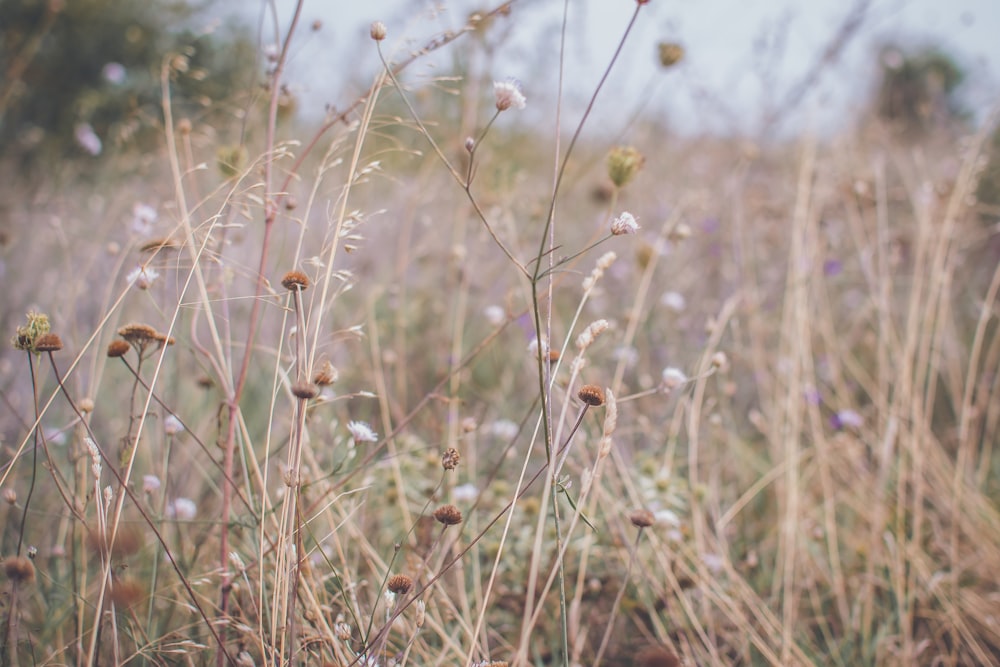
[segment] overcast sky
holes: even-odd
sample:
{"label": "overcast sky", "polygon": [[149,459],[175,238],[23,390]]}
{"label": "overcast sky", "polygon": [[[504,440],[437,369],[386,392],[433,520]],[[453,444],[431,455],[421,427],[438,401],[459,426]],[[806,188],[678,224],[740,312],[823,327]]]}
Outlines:
{"label": "overcast sky", "polygon": [[[597,121],[614,131],[616,123],[626,124],[638,109],[662,115],[681,131],[757,130],[767,112],[793,107],[784,115],[786,128],[830,130],[860,107],[873,88],[878,46],[892,41],[907,49],[936,44],[952,54],[968,73],[967,104],[983,116],[1000,102],[1000,0],[870,0],[860,26],[836,62],[823,67],[821,76],[807,97],[799,101],[792,92],[831,43],[859,0],[653,0],[644,7],[595,112]],[[303,113],[322,114],[324,103],[343,104],[349,93],[342,90],[349,80],[369,81],[379,65],[367,33],[371,20],[382,20],[388,27],[387,49],[402,52],[420,45],[444,29],[459,27],[471,10],[497,6],[498,1],[368,0],[364,2],[305,0],[304,23],[290,66],[288,82],[301,98]],[[492,78],[516,77],[522,81],[527,96],[550,110],[556,67],[563,0],[515,0],[512,14],[498,27],[509,35],[495,55]],[[581,110],[618,43],[635,8],[634,0],[570,0],[566,77],[568,110]],[[459,41],[407,72],[410,81],[448,72],[454,58],[466,58],[470,45]],[[683,43],[687,54],[682,66],[667,73],[656,68],[656,43],[665,40]],[[294,0],[277,0],[285,28]],[[316,18],[322,20],[323,28],[313,34],[307,29]]]}

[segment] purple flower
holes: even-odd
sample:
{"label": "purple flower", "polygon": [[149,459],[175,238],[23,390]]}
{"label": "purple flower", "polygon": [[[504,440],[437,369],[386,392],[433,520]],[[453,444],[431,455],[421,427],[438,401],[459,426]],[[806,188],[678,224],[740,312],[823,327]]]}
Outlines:
{"label": "purple flower", "polygon": [[823,265],[823,274],[829,277],[838,275],[842,272],[843,268],[842,262],[838,259],[827,259]]}

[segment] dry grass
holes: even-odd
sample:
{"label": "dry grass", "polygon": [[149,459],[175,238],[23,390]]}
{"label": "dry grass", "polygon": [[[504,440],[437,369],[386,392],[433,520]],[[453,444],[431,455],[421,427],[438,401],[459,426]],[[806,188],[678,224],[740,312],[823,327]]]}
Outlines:
{"label": "dry grass", "polygon": [[[481,92],[459,101],[394,85],[406,67],[381,72],[360,102],[300,142],[277,128],[277,93],[238,169],[212,169],[221,142],[211,130],[170,118],[170,71],[163,72],[167,149],[93,192],[44,182],[15,213],[23,223],[5,253],[8,332],[30,306],[44,312],[64,348],[33,352],[40,321],[0,358],[5,594],[3,664],[297,664],[910,665],[1000,664],[1000,480],[994,444],[1000,436],[997,227],[984,224],[972,200],[988,129],[952,142],[901,145],[877,124],[826,143],[807,136],[781,146],[672,138],[636,123],[630,135],[647,160],[632,180],[614,188],[604,172],[608,146],[583,138],[571,147],[519,129],[514,108],[498,113],[482,83],[447,82]],[[159,220],[140,234],[127,223],[135,201],[157,202]],[[639,217],[639,234],[611,236],[610,224],[625,208]],[[135,267],[146,267],[147,290],[126,279]],[[436,114],[465,120],[438,127]],[[446,37],[429,48],[461,47]]]}

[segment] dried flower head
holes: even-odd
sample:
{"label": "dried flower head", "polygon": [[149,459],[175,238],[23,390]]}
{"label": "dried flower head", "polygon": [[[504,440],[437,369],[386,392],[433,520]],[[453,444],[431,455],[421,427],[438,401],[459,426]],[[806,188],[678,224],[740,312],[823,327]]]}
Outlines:
{"label": "dried flower head", "polygon": [[612,183],[619,188],[623,187],[632,180],[644,164],[645,158],[638,150],[631,146],[617,146],[610,151],[607,158],[607,172]]}
{"label": "dried flower head", "polygon": [[129,351],[130,346],[126,341],[117,339],[110,342],[107,349],[107,356],[110,358],[123,357]]}
{"label": "dried flower head", "polygon": [[143,600],[145,596],[144,590],[139,582],[132,578],[128,577],[126,578],[116,579],[112,582],[109,593],[110,599],[119,609],[127,609],[137,604]]}
{"label": "dried flower head", "polygon": [[720,371],[725,371],[728,367],[728,358],[725,352],[721,351],[716,351],[711,358],[711,366]]}
{"label": "dried flower head", "polygon": [[526,99],[521,90],[520,82],[515,79],[507,79],[506,81],[494,81],[494,91],[496,107],[498,111],[504,111],[511,108],[522,110],[526,107]]}
{"label": "dried flower head", "polygon": [[442,454],[442,467],[446,470],[454,470],[459,464],[461,457],[459,452],[454,448],[449,448]]}
{"label": "dried flower head", "polygon": [[291,391],[294,396],[300,399],[311,399],[316,397],[319,392],[318,387],[313,383],[304,381],[294,382],[291,387]]}
{"label": "dried flower head", "polygon": [[458,525],[463,519],[461,511],[455,506],[450,504],[439,506],[433,513],[434,518],[440,523],[446,526]]}
{"label": "dried flower head", "polygon": [[29,584],[34,581],[35,575],[35,569],[33,563],[26,557],[19,556],[6,559],[4,562],[4,570],[6,575],[12,582],[19,583]]}
{"label": "dried flower head", "polygon": [[123,526],[119,527],[112,543],[112,532],[101,529],[88,531],[86,538],[87,547],[95,553],[111,555],[117,559],[137,553],[143,544],[143,538],[141,533],[135,526]]}
{"label": "dried flower head", "polygon": [[593,407],[601,406],[605,401],[605,395],[603,389],[598,385],[588,384],[581,387],[578,393],[578,398],[586,404]]}
{"label": "dried flower head", "polygon": [[50,324],[47,315],[33,311],[29,311],[26,316],[27,321],[25,325],[17,327],[15,335],[11,342],[15,349],[26,351],[35,351],[35,344],[39,337],[49,332],[50,328]]}
{"label": "dried flower head", "polygon": [[140,323],[130,323],[118,329],[118,335],[122,337],[125,341],[140,350],[150,343],[159,340],[160,333],[151,326]]}
{"label": "dried flower head", "polygon": [[385,39],[387,35],[387,30],[385,24],[380,21],[374,21],[370,27],[370,35],[373,40],[377,41],[381,41]]}
{"label": "dried flower head", "polygon": [[391,592],[398,595],[405,595],[412,589],[413,581],[410,577],[404,574],[397,574],[390,577],[387,582],[387,589]]}
{"label": "dried flower head", "polygon": [[675,65],[681,61],[685,55],[685,51],[683,46],[677,43],[669,42],[660,42],[658,45],[659,62],[663,68],[669,68]]}
{"label": "dried flower head", "polygon": [[45,333],[38,337],[34,346],[35,351],[40,352],[53,352],[61,350],[63,347],[63,343],[60,337],[54,333]]}
{"label": "dried flower head", "polygon": [[655,521],[655,516],[649,509],[635,509],[629,515],[629,519],[634,526],[641,528],[645,528],[654,525]]}
{"label": "dried flower head", "polygon": [[310,281],[307,275],[300,271],[293,271],[286,272],[281,281],[282,286],[291,291],[303,291],[309,287]]}
{"label": "dried flower head", "polygon": [[78,407],[81,412],[85,414],[92,413],[95,408],[95,404],[93,399],[89,397],[85,397],[80,399],[78,403]]}
{"label": "dried flower head", "polygon": [[613,220],[611,226],[611,232],[614,236],[635,234],[640,228],[634,216],[630,213],[626,211]]}
{"label": "dried flower head", "polygon": [[316,370],[313,376],[313,382],[317,385],[321,387],[332,385],[339,378],[339,373],[329,360],[324,360]]}

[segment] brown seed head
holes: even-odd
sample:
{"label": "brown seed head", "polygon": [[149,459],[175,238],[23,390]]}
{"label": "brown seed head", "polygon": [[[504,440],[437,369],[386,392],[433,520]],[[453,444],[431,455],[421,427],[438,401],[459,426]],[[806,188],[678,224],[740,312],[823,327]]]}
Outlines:
{"label": "brown seed head", "polygon": [[114,581],[111,586],[110,593],[110,599],[116,606],[122,609],[126,609],[131,607],[142,601],[144,597],[144,592],[141,585],[135,580],[131,578],[123,578]]}
{"label": "brown seed head", "polygon": [[318,388],[316,385],[309,382],[295,382],[291,388],[292,394],[298,398],[303,399],[310,399],[315,398],[318,394]]}
{"label": "brown seed head", "polygon": [[310,281],[307,275],[300,271],[288,271],[283,277],[281,281],[282,286],[291,291],[303,291],[309,287]]}
{"label": "brown seed head", "polygon": [[452,526],[461,523],[463,519],[461,511],[453,505],[448,504],[440,506],[434,511],[433,516],[437,521],[446,526]]}
{"label": "brown seed head", "polygon": [[445,470],[454,470],[459,464],[461,457],[459,452],[454,448],[449,448],[442,454],[442,465]]}
{"label": "brown seed head", "polygon": [[410,577],[404,574],[396,574],[389,578],[387,584],[388,590],[398,595],[405,595],[412,589],[413,581]]}
{"label": "brown seed head", "polygon": [[635,509],[629,515],[629,519],[633,525],[640,528],[644,528],[652,526],[655,522],[655,517],[651,511],[647,509]]}
{"label": "brown seed head", "polygon": [[669,68],[675,65],[683,59],[685,52],[683,46],[676,43],[662,42],[658,44],[658,53],[661,66],[665,68]]}
{"label": "brown seed head", "polygon": [[321,387],[332,385],[338,379],[339,373],[329,360],[325,360],[315,372],[313,378],[313,382],[317,385]]}
{"label": "brown seed head", "polygon": [[38,337],[38,338],[35,342],[35,350],[39,352],[53,352],[61,350],[63,347],[63,343],[60,337],[54,333],[47,333]]}
{"label": "brown seed head", "polygon": [[589,384],[582,386],[578,393],[578,398],[586,404],[590,406],[601,406],[605,400],[605,395],[603,389],[596,385]]}
{"label": "brown seed head", "polygon": [[117,339],[110,342],[107,349],[107,356],[110,358],[123,357],[130,350],[130,345],[124,340]]}
{"label": "brown seed head", "polygon": [[156,341],[161,334],[154,328],[150,325],[139,323],[131,323],[122,327],[118,330],[118,334],[127,342],[137,347],[143,347],[151,342]]}
{"label": "brown seed head", "polygon": [[4,570],[7,577],[12,581],[16,583],[32,583],[35,577],[35,569],[33,564],[28,558],[19,556],[6,559],[4,562]]}

